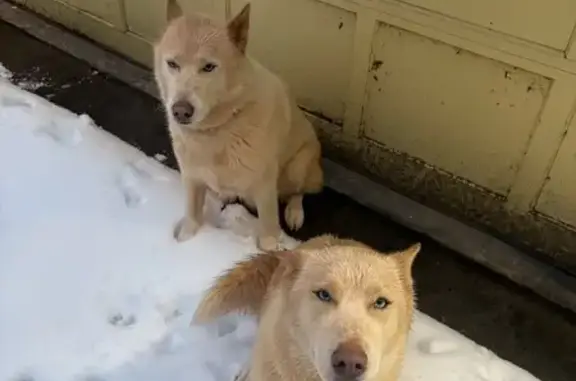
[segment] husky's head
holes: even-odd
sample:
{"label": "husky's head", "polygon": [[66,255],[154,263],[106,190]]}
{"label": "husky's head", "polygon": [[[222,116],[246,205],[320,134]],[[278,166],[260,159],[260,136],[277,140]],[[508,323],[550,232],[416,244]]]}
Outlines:
{"label": "husky's head", "polygon": [[279,332],[277,337],[291,340],[292,359],[283,359],[279,361],[295,361],[292,365],[313,371],[322,381],[372,381],[385,379],[396,372],[403,356],[415,306],[412,272],[412,264],[420,249],[419,243],[399,252],[382,254],[361,243],[327,236],[320,236],[307,241],[294,250],[286,252],[267,252],[238,263],[214,282],[197,308],[195,322],[206,322],[232,312],[248,313],[258,315],[260,324],[278,327],[289,327],[290,333]]}
{"label": "husky's head", "polygon": [[227,102],[238,90],[246,61],[245,51],[247,46],[250,15],[250,5],[248,3],[236,17],[225,25],[220,25],[210,18],[196,14],[178,16],[172,20],[155,48],[155,75],[169,119],[181,126],[194,128],[202,123],[211,113],[218,112],[217,108]]}

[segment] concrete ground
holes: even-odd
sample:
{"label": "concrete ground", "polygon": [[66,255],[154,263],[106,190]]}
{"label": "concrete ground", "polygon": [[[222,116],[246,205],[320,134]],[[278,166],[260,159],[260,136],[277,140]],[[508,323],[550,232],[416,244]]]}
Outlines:
{"label": "concrete ground", "polygon": [[[572,381],[576,372],[576,315],[568,312],[451,251],[425,237],[396,224],[346,197],[327,189],[322,194],[306,198],[307,221],[296,237],[302,239],[327,232],[360,240],[380,250],[387,250],[404,247],[416,241],[423,242],[423,251],[416,262],[415,271],[420,309],[505,358],[528,370],[544,381]],[[0,63],[14,73],[12,81],[74,112],[89,114],[98,125],[150,155],[162,154],[167,157],[166,164],[174,168],[175,162],[170,147],[161,107],[155,99],[113,78],[98,72],[85,63],[36,39],[0,20]]]}

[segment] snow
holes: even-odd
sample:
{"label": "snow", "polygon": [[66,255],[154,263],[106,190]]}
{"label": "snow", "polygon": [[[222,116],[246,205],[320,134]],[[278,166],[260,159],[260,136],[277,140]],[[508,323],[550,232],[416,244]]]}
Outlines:
{"label": "snow", "polygon": [[[212,224],[221,224],[223,229],[206,225],[193,240],[178,245],[172,238],[171,229],[183,210],[183,196],[176,173],[97,127],[87,115],[77,116],[0,79],[0,381],[32,380],[41,381],[126,381],[179,380],[230,381],[249,354],[255,331],[255,322],[249,317],[229,316],[209,326],[188,326],[202,291],[216,275],[256,249],[246,235],[253,227],[253,219],[239,206],[228,207]],[[409,344],[403,381],[530,381],[536,378],[422,313],[417,313]],[[287,247],[296,242],[285,236],[282,240]]]}
{"label": "snow", "polygon": [[2,64],[0,62],[0,80],[9,80],[12,78],[13,74],[13,73]]}

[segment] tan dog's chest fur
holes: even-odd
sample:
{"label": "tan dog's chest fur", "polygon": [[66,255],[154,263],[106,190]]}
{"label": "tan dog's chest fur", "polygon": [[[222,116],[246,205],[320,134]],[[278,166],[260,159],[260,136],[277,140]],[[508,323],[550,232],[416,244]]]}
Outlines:
{"label": "tan dog's chest fur", "polygon": [[[195,322],[205,322],[231,312],[249,313],[258,317],[258,329],[250,360],[238,377],[238,381],[397,381],[400,374],[415,304],[411,273],[412,264],[420,245],[415,245],[404,251],[383,255],[357,242],[322,236],[306,242],[291,252],[276,252],[257,255],[248,260],[241,262],[217,279],[202,301],[195,315]],[[361,373],[342,375],[340,365],[333,358],[341,348],[354,346],[364,354]],[[332,300],[319,299],[319,289],[329,290]],[[374,302],[386,298],[384,308],[376,308]],[[356,361],[357,357],[352,356],[350,361]]]}
{"label": "tan dog's chest fur", "polygon": [[[320,161],[320,145],[311,125],[289,94],[285,85],[280,79],[246,55],[244,51],[247,41],[249,5],[225,27],[220,27],[209,19],[198,15],[182,16],[172,21],[155,49],[155,74],[162,98],[168,114],[168,122],[174,150],[181,172],[187,195],[187,212],[175,229],[175,237],[181,241],[192,237],[203,223],[202,208],[207,192],[213,192],[222,199],[241,198],[257,210],[259,216],[258,245],[264,249],[276,249],[280,232],[278,198],[287,201],[285,219],[290,228],[297,229],[302,225],[304,217],[302,199],[303,193],[315,193],[322,189],[323,176]],[[212,66],[203,70],[207,62]]]}
{"label": "tan dog's chest fur", "polygon": [[[182,170],[182,177],[204,182],[212,192],[216,193],[221,199],[230,199],[238,197],[247,199],[250,194],[250,188],[257,180],[265,170],[265,161],[253,154],[253,147],[240,136],[236,136],[228,130],[218,132],[218,137],[206,136],[202,133],[187,133],[195,136],[179,136],[188,134],[185,132],[173,133],[173,146],[181,160],[187,163]],[[187,171],[187,167],[191,167],[191,171]]]}
{"label": "tan dog's chest fur", "polygon": [[[220,124],[218,128],[200,131],[184,129],[173,123],[169,124],[174,150],[182,162],[182,173],[184,177],[204,182],[212,191],[224,199],[242,198],[254,207],[253,188],[261,185],[268,172],[274,171],[277,166],[279,173],[278,192],[280,197],[285,198],[299,192],[298,182],[291,183],[289,178],[282,175],[288,160],[314,137],[304,121],[292,124],[290,105],[282,104],[282,98],[274,93],[273,88],[260,95],[260,102],[252,101],[235,113],[234,117]],[[284,90],[281,83],[275,83],[275,77],[270,77],[267,82],[277,88],[275,92],[280,93]],[[288,140],[288,133],[295,135]],[[269,132],[272,127],[275,133]]]}

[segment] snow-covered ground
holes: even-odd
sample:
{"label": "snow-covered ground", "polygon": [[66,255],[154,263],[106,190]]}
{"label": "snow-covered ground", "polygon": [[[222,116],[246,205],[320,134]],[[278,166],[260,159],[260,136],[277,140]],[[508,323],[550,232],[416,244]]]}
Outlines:
{"label": "snow-covered ground", "polygon": [[[171,228],[182,212],[183,196],[176,173],[93,125],[89,117],[75,115],[8,83],[5,71],[0,77],[0,381],[66,381],[70,380],[143,381],[230,381],[248,355],[256,325],[249,317],[228,317],[211,326],[190,327],[189,322],[201,293],[215,275],[254,250],[251,240],[230,231],[251,226],[252,219],[238,206],[225,209],[220,219],[229,229],[203,228],[196,238],[180,245],[172,239]],[[403,381],[532,381],[534,377],[422,313],[418,313],[410,340]],[[290,247],[296,243],[285,236],[284,243]]]}

